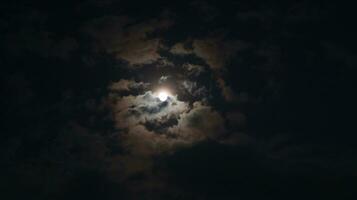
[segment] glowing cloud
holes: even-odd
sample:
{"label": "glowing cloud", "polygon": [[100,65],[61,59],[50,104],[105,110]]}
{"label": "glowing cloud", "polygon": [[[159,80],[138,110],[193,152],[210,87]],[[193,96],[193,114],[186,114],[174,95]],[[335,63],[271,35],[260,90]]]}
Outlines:
{"label": "glowing cloud", "polygon": [[167,99],[170,95],[168,91],[164,90],[160,90],[159,92],[158,90],[157,97],[161,100],[159,101],[163,101],[162,102],[167,100]]}

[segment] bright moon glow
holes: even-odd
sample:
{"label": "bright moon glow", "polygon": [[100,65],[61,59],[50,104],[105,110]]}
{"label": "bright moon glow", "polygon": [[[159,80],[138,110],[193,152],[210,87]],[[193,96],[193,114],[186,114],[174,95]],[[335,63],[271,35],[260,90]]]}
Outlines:
{"label": "bright moon glow", "polygon": [[170,94],[166,91],[159,91],[158,96],[158,97],[160,100],[161,101],[166,101],[169,95]]}

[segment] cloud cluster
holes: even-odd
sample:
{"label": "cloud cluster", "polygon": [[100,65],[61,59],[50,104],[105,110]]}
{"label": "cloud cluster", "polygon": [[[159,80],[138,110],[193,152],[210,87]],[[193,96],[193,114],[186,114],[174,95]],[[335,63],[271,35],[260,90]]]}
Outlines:
{"label": "cloud cluster", "polygon": [[125,60],[131,65],[136,65],[149,64],[155,62],[161,57],[158,51],[161,45],[160,39],[158,38],[149,37],[149,34],[165,29],[172,25],[173,21],[166,19],[154,19],[142,22],[137,22],[124,16],[116,17],[118,16],[108,16],[89,21],[83,30],[95,39],[95,44],[97,49],[115,55],[115,57]]}
{"label": "cloud cluster", "polygon": [[237,52],[238,51],[247,47],[248,46],[244,42],[235,40],[231,41],[226,41],[220,36],[215,37],[211,37],[194,39],[193,41],[187,41],[183,43],[179,42],[172,46],[170,50],[171,53],[176,55],[183,56],[192,54],[204,60],[212,70],[223,70],[224,67]]}
{"label": "cloud cluster", "polygon": [[113,92],[118,92],[134,90],[144,89],[148,87],[149,83],[139,82],[133,81],[135,80],[120,79],[120,80],[109,85],[109,90]]}
{"label": "cloud cluster", "polygon": [[198,76],[204,72],[205,70],[205,68],[203,66],[199,65],[197,65],[189,63],[185,63],[183,66],[183,67],[187,72],[188,76]]}
{"label": "cloud cluster", "polygon": [[[3,118],[0,149],[2,170],[0,184],[9,197],[17,199],[232,199],[276,199],[266,194],[272,191],[310,196],[319,184],[322,193],[331,198],[326,188],[341,196],[334,188],[343,188],[345,194],[350,194],[352,184],[341,184],[345,178],[334,180],[337,176],[356,177],[356,137],[352,107],[356,101],[353,95],[356,70],[355,31],[348,24],[354,24],[353,6],[346,10],[334,4],[323,4],[309,2],[276,4],[234,1],[219,3],[199,0],[189,4],[172,2],[163,4],[152,2],[144,4],[114,0],[88,0],[57,6],[50,2],[25,4],[17,1],[2,4],[3,11],[0,20],[0,33],[2,105]],[[160,101],[155,91],[159,88],[165,88],[173,94],[165,101]],[[323,177],[320,183],[312,181],[304,192],[302,187],[308,180],[305,176]],[[167,9],[171,11],[167,15],[153,16]],[[170,165],[170,158],[176,162]],[[295,180],[302,174],[302,180]]]}
{"label": "cloud cluster", "polygon": [[[122,131],[122,142],[129,152],[133,154],[146,155],[152,155],[165,152],[169,152],[180,146],[187,145],[210,138],[215,138],[224,132],[224,121],[220,114],[207,105],[204,105],[200,102],[195,102],[192,107],[186,102],[178,100],[176,96],[169,96],[167,100],[163,102],[159,100],[156,93],[149,91],[136,96],[131,95],[127,96],[118,96],[112,95],[110,98],[115,124],[117,129]],[[150,130],[150,126],[156,126],[155,129]]]}
{"label": "cloud cluster", "polygon": [[[237,40],[224,40],[222,36],[218,36],[214,37],[198,38],[191,41],[187,41],[183,43],[177,43],[171,47],[170,51],[171,53],[179,56],[194,55],[199,58],[203,60],[209,67],[213,73],[216,79],[218,87],[221,88],[221,93],[225,100],[229,102],[232,102],[236,100],[236,95],[231,88],[222,77],[227,70],[226,67],[237,53],[249,47],[247,43]],[[203,66],[189,63],[184,63],[183,68],[188,72],[186,72],[188,76],[198,76],[206,70]]]}
{"label": "cloud cluster", "polygon": [[172,54],[179,55],[188,55],[193,53],[192,49],[187,48],[184,43],[177,43],[171,47],[170,51]]}
{"label": "cloud cluster", "polygon": [[117,118],[116,122],[117,127],[122,129],[125,128],[129,128],[134,125],[142,124],[148,121],[157,120],[164,120],[169,118],[173,116],[177,116],[182,113],[188,110],[188,104],[184,102],[177,100],[177,96],[170,96],[167,101],[162,102],[156,95],[150,91],[149,91],[144,94],[136,96],[129,95],[131,96],[118,97],[113,108],[113,112],[115,113],[115,117]]}
{"label": "cloud cluster", "polygon": [[192,109],[189,112],[181,114],[177,125],[169,128],[169,132],[174,133],[190,140],[195,140],[199,141],[208,138],[213,139],[223,134],[225,130],[224,125],[224,121],[220,114],[212,109],[210,106],[203,105],[201,102],[195,102]]}
{"label": "cloud cluster", "polygon": [[193,41],[193,50],[196,55],[201,58],[214,70],[222,70],[230,59],[236,54],[239,49],[245,48],[245,44],[239,41],[225,41],[218,37],[213,37],[211,38],[197,39]]}
{"label": "cloud cluster", "polygon": [[217,81],[218,85],[221,89],[222,94],[226,101],[231,102],[237,99],[237,96],[231,88],[231,86],[230,88],[222,78],[218,78]]}
{"label": "cloud cluster", "polygon": [[181,86],[187,93],[194,97],[199,97],[204,98],[207,94],[207,90],[205,86],[201,86],[196,82],[187,80],[183,80],[185,81],[182,81]]}

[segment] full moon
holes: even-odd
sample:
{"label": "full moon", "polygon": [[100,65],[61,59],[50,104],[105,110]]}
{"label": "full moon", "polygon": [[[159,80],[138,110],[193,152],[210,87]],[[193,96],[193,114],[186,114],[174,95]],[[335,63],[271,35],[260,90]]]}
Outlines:
{"label": "full moon", "polygon": [[159,91],[158,96],[158,97],[160,100],[161,101],[166,101],[169,95],[170,94],[166,91]]}

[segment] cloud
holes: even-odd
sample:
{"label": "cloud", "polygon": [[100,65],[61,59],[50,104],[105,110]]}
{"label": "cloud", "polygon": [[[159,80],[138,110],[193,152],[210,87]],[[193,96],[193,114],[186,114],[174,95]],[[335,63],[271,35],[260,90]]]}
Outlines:
{"label": "cloud", "polygon": [[216,70],[222,70],[229,60],[240,50],[246,49],[249,45],[245,42],[237,40],[224,40],[222,36],[218,36],[214,37],[200,38],[192,40],[188,40],[184,42],[180,42],[171,47],[170,52],[173,54],[183,56],[192,54],[202,59],[209,65],[211,69]]}
{"label": "cloud", "polygon": [[181,137],[186,138],[190,140],[196,141],[200,141],[208,138],[212,139],[216,138],[221,135],[225,132],[224,124],[224,120],[220,114],[212,109],[210,106],[203,105],[201,102],[195,102],[192,109],[189,112],[181,114],[177,125],[169,129],[169,131],[178,135]]}
{"label": "cloud", "polygon": [[198,65],[187,63],[186,62],[183,66],[183,68],[188,72],[186,73],[190,76],[198,76],[204,72],[205,70],[204,66]]}
{"label": "cloud", "polygon": [[[178,118],[179,115],[189,110],[189,107],[187,103],[177,100],[177,96],[170,96],[165,102],[161,102],[156,95],[150,91],[149,91],[141,95],[135,96],[115,97],[111,97],[113,102],[112,109],[113,111],[116,128],[122,131],[122,135],[121,140],[128,153],[138,156],[148,156],[172,150],[175,146],[186,143],[190,143],[192,141],[185,141],[180,138],[173,137],[165,132],[160,132],[156,129],[151,131],[146,127],[146,124],[151,123],[164,123],[172,118]],[[161,128],[165,131],[165,126]]]}
{"label": "cloud", "polygon": [[[217,112],[213,110],[210,106],[204,105],[200,102],[195,102],[191,110],[188,103],[178,100],[176,96],[170,96],[167,101],[161,102],[157,97],[155,93],[149,91],[145,93],[137,96],[111,97],[112,107],[116,128],[122,131],[121,140],[125,149],[131,154],[139,156],[149,156],[162,153],[167,153],[175,150],[180,147],[186,146],[206,139],[213,139],[225,132],[223,117]],[[158,126],[155,128],[151,129],[150,126]]]}
{"label": "cloud", "polygon": [[167,101],[161,102],[155,94],[150,91],[144,94],[136,96],[129,95],[131,96],[120,97],[116,99],[113,107],[115,115],[116,121],[116,126],[119,128],[129,128],[135,125],[141,124],[149,121],[158,120],[164,120],[169,118],[172,116],[178,116],[182,113],[188,110],[188,104],[184,102],[177,100],[177,96],[170,96]]}
{"label": "cloud", "polygon": [[186,145],[192,141],[183,140],[182,138],[171,138],[167,135],[163,134],[157,134],[156,132],[147,130],[146,126],[140,125],[136,125],[131,127],[125,136],[122,138],[124,147],[129,151],[131,155],[142,156],[149,156],[162,153],[169,152],[180,146]]}
{"label": "cloud", "polygon": [[[208,37],[206,38],[193,40],[192,45],[193,49],[192,50],[188,48],[182,43],[177,43],[171,48],[170,52],[178,55],[182,55],[193,54],[202,59],[203,59],[210,68],[214,73],[218,86],[221,88],[223,97],[229,102],[232,102],[236,100],[236,95],[230,86],[228,86],[222,77],[222,75],[226,70],[226,66],[236,54],[240,51],[249,47],[247,43],[237,40],[225,40],[221,37]],[[200,65],[195,65],[190,63],[186,63],[182,66],[185,69],[188,76],[198,76],[204,72],[205,68]],[[194,84],[190,84],[187,81],[183,81],[183,88],[191,94],[193,93]],[[201,90],[202,93],[205,90]]]}
{"label": "cloud", "polygon": [[204,97],[205,94],[206,96],[207,90],[204,86],[198,86],[200,85],[196,83],[198,82],[188,81],[190,80],[185,80],[181,82],[181,86],[186,92],[195,97]]}
{"label": "cloud", "polygon": [[134,80],[120,79],[118,82],[114,82],[109,85],[109,90],[113,92],[115,91],[118,92],[127,91],[143,89],[148,88],[146,87],[150,84],[149,83],[139,82],[134,81]]}
{"label": "cloud", "polygon": [[[228,86],[222,77],[222,75],[226,70],[226,66],[237,53],[239,51],[244,49],[248,47],[246,43],[237,40],[231,41],[226,41],[219,37],[211,37],[213,38],[197,39],[193,41],[193,47],[195,55],[203,59],[209,66],[213,70],[217,82],[222,91],[222,94],[226,101],[231,102],[236,101],[236,95],[232,89],[232,88]],[[195,68],[190,66],[188,68],[193,70]],[[195,73],[201,73],[199,70]]]}
{"label": "cloud", "polygon": [[186,55],[193,54],[193,50],[186,47],[185,44],[181,43],[176,43],[175,45],[171,47],[170,51],[172,54],[179,55]]}
{"label": "cloud", "polygon": [[235,93],[234,92],[231,88],[232,87],[227,86],[226,82],[221,78],[218,78],[217,81],[218,85],[221,89],[222,94],[226,101],[230,102],[236,100],[236,98],[237,98]]}
{"label": "cloud", "polygon": [[198,39],[194,40],[193,43],[193,50],[196,55],[201,58],[214,70],[222,70],[229,60],[235,55],[238,50],[246,47],[246,44],[243,43],[239,41],[225,41],[220,38],[216,38],[212,37],[213,38]]}
{"label": "cloud", "polygon": [[155,63],[156,67],[174,67],[175,65],[175,64],[166,58],[162,57],[158,59]]}
{"label": "cloud", "polygon": [[151,64],[161,58],[158,51],[161,45],[160,38],[152,38],[147,35],[157,31],[166,29],[173,23],[171,20],[163,19],[154,19],[142,22],[135,23],[129,18],[124,16],[116,17],[111,16],[97,19],[90,22],[84,27],[84,31],[94,38],[96,42],[95,43],[97,49],[102,50],[108,53],[113,54],[118,58],[125,60],[131,65]]}
{"label": "cloud", "polygon": [[158,82],[161,84],[162,83],[166,82],[170,76],[161,76]]}

